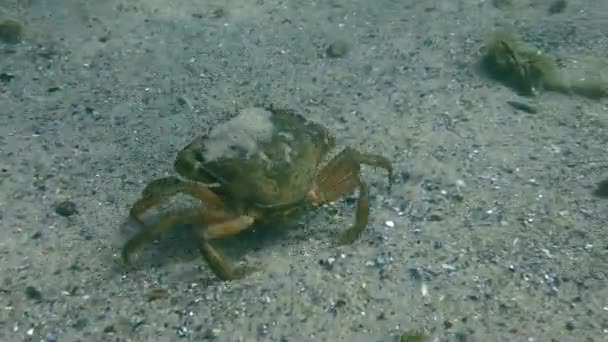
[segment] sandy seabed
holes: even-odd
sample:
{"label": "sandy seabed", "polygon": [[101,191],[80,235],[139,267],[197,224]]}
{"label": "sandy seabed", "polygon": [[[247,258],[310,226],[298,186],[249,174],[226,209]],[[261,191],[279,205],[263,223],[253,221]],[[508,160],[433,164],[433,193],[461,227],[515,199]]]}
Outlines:
{"label": "sandy seabed", "polygon": [[[541,49],[563,54],[608,56],[608,1],[572,0],[561,14],[547,15],[551,1],[406,0],[352,1],[205,1],[183,0],[32,1],[1,0],[0,20],[13,19],[24,25],[21,42],[0,41],[0,341],[396,341],[405,330],[425,330],[435,341],[606,341],[608,337],[608,202],[590,196],[595,184],[608,176],[608,102],[550,93],[526,100],[505,86],[479,76],[475,66],[489,32],[508,29]],[[335,238],[354,220],[355,195],[297,218],[282,229],[258,229],[224,243],[225,251],[233,260],[261,260],[266,268],[241,280],[219,282],[200,257],[186,230],[169,233],[139,251],[128,267],[119,260],[120,248],[134,228],[127,221],[129,208],[150,180],[171,174],[176,153],[197,136],[231,117],[236,109],[265,102],[294,110],[326,126],[337,136],[338,150],[347,146],[388,156],[394,163],[396,178],[391,193],[386,191],[386,172],[363,167],[363,177],[370,186],[370,224],[361,238],[350,246],[336,247]],[[518,112],[507,101],[534,101],[537,113]]]}

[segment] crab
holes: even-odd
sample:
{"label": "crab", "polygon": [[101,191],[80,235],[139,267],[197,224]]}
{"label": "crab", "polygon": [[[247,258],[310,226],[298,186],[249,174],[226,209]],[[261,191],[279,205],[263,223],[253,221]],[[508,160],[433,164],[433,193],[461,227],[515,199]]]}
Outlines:
{"label": "crab", "polygon": [[[354,243],[364,232],[369,217],[368,186],[360,176],[361,164],[382,168],[388,172],[388,189],[390,193],[393,172],[391,162],[384,156],[360,152],[348,146],[328,162],[322,163],[336,144],[335,139],[325,127],[289,110],[272,107],[251,107],[241,110],[235,117],[217,126],[207,134],[198,137],[178,153],[174,166],[180,177],[170,176],[154,180],[145,187],[140,198],[133,204],[129,216],[144,227],[125,243],[122,252],[123,261],[129,262],[129,255],[142,245],[179,224],[188,224],[194,227],[200,252],[215,275],[222,280],[238,279],[263,267],[250,265],[238,266],[227,260],[221,251],[213,245],[213,240],[237,235],[258,223],[275,222],[308,208],[332,202],[344,195],[358,189],[358,199],[355,222],[336,239],[339,246]],[[160,214],[154,224],[144,224],[144,214],[150,209],[178,195],[185,194],[201,201],[202,205]]]}

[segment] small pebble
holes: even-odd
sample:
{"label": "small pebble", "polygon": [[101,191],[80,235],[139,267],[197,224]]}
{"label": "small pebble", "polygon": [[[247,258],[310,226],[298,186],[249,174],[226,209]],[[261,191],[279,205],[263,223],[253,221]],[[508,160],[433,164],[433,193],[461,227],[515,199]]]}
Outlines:
{"label": "small pebble", "polygon": [[59,215],[64,217],[68,217],[73,215],[78,212],[77,211],[75,202],[69,201],[65,201],[58,203],[55,207],[55,212]]}
{"label": "small pebble", "polygon": [[28,299],[34,300],[38,301],[42,299],[42,295],[40,291],[39,290],[32,286],[27,286],[25,289],[25,293]]}
{"label": "small pebble", "polygon": [[454,266],[449,264],[442,264],[441,267],[446,270],[451,271],[455,271],[458,269]]}
{"label": "small pebble", "polygon": [[349,47],[349,46],[346,42],[339,40],[330,44],[326,50],[326,53],[327,57],[334,58],[339,58],[344,56],[348,53]]}
{"label": "small pebble", "polygon": [[532,105],[517,101],[507,101],[507,105],[508,104],[515,109],[530,114],[534,114],[538,112],[538,109]]}
{"label": "small pebble", "polygon": [[89,320],[86,318],[82,317],[78,319],[72,324],[72,327],[79,331],[80,331],[87,327],[89,323]]}
{"label": "small pebble", "polygon": [[428,216],[428,221],[433,222],[438,222],[443,220],[443,217],[438,213],[433,213]]}
{"label": "small pebble", "polygon": [[549,14],[558,14],[564,12],[567,6],[567,1],[565,0],[557,0],[552,2],[548,9]]}
{"label": "small pebble", "polygon": [[184,337],[188,336],[189,332],[188,328],[184,326],[182,326],[177,329],[177,335],[180,337]]}
{"label": "small pebble", "polygon": [[147,301],[153,301],[155,300],[167,298],[169,295],[168,290],[163,288],[154,288],[156,289],[152,289],[145,293],[145,297]]}
{"label": "small pebble", "polygon": [[319,260],[319,264],[328,270],[331,270],[336,260],[336,258],[332,257],[328,257],[328,258]]}
{"label": "small pebble", "polygon": [[502,9],[500,10],[507,9],[513,6],[513,1],[511,0],[493,0],[493,5],[498,9]]}
{"label": "small pebble", "polygon": [[389,227],[393,228],[395,225],[395,223],[394,222],[389,220],[390,221],[386,221],[385,224],[388,228]]}
{"label": "small pebble", "polygon": [[225,17],[227,14],[227,10],[224,8],[220,7],[215,9],[211,12],[211,18],[212,18],[216,19]]}
{"label": "small pebble", "polygon": [[421,289],[421,295],[424,297],[428,296],[428,288],[426,284],[427,283],[422,283],[421,286],[420,291]]}
{"label": "small pebble", "polygon": [[593,192],[593,195],[600,198],[608,198],[608,179],[607,179],[598,183],[596,188]]}
{"label": "small pebble", "polygon": [[18,22],[13,20],[7,20],[0,21],[0,41],[9,44],[16,44],[22,41],[23,29],[22,25]]}
{"label": "small pebble", "polygon": [[6,84],[12,80],[13,78],[14,80],[14,75],[9,73],[0,73],[0,83]]}

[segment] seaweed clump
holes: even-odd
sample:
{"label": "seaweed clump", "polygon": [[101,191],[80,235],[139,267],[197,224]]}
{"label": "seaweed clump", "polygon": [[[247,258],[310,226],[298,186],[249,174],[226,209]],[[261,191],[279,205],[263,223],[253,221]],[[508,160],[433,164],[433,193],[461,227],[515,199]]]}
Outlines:
{"label": "seaweed clump", "polygon": [[405,331],[400,337],[400,342],[428,342],[431,340],[430,336],[426,334],[421,331],[416,330],[414,331]]}
{"label": "seaweed clump", "polygon": [[493,34],[486,45],[482,50],[481,66],[487,75],[511,88],[523,96],[535,96],[544,90],[559,92],[565,94],[575,94],[593,99],[608,97],[608,83],[604,80],[593,80],[582,77],[572,78],[565,77],[557,62],[557,58],[516,40],[513,36],[504,32],[498,32]]}
{"label": "seaweed clump", "polygon": [[559,72],[553,59],[540,51],[526,46],[518,42],[509,34],[502,32],[498,32],[493,35],[487,44],[482,50],[483,54],[481,62],[482,67],[490,77],[508,86],[524,96],[529,96],[536,95],[540,89],[546,89],[561,90],[563,86],[558,77]]}

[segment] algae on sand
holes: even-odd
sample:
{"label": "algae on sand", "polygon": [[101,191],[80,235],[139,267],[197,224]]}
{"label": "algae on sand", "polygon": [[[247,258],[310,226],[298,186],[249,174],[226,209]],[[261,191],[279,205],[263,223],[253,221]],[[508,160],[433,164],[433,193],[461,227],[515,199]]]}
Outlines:
{"label": "algae on sand", "polygon": [[431,340],[430,336],[420,331],[416,330],[414,331],[407,331],[402,334],[400,338],[400,342],[427,342]]}
{"label": "algae on sand", "polygon": [[[559,92],[565,94],[574,94],[593,99],[597,99],[608,96],[608,81],[600,76],[608,71],[608,60],[604,63],[598,63],[594,65],[586,65],[593,71],[593,75],[601,75],[590,78],[586,76],[580,68],[578,72],[566,73],[558,64],[558,60],[561,62],[569,59],[551,55],[530,46],[518,40],[510,34],[505,32],[495,32],[482,50],[481,67],[492,78],[508,86],[524,96],[534,96],[545,90]],[[578,60],[572,60],[581,67]]]}

